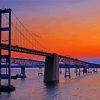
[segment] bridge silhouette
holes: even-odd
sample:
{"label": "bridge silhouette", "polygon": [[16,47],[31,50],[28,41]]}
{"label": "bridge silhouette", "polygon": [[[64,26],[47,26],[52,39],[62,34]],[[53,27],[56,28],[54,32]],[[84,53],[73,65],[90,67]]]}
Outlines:
{"label": "bridge silhouette", "polygon": [[[11,84],[11,66],[12,62],[11,59],[16,60],[16,58],[12,58],[11,52],[17,52],[29,54],[43,56],[46,58],[45,61],[44,81],[47,84],[55,83],[59,82],[59,63],[63,62],[65,70],[65,77],[67,77],[67,75],[70,79],[70,68],[76,68],[76,75],[80,75],[80,68],[86,69],[93,68],[94,68],[94,71],[97,71],[97,69],[99,66],[99,64],[92,63],[88,62],[73,58],[65,56],[55,53],[50,52],[50,50],[49,50],[42,45],[41,42],[38,41],[39,36],[37,34],[33,33],[30,32],[11,9],[0,9],[0,87],[1,91],[10,91],[15,89]],[[8,81],[8,82],[7,86],[2,85],[2,78],[4,74],[2,74],[2,70],[3,66],[2,64],[5,59],[5,61],[6,65],[4,66],[8,69],[7,70],[5,77]],[[24,59],[17,58],[17,60],[18,60],[23,63],[26,61],[32,62],[32,60]],[[22,68],[22,74],[25,75],[25,66],[20,68]]]}

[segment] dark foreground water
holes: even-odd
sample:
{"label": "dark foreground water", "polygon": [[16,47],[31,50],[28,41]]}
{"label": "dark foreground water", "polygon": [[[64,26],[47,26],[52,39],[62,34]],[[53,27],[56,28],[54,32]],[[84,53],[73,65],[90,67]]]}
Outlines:
{"label": "dark foreground water", "polygon": [[[60,81],[58,85],[54,86],[46,86],[43,82],[43,76],[38,76],[38,70],[36,69],[27,69],[27,78],[24,80],[20,79],[14,80],[12,80],[12,84],[16,87],[16,91],[13,92],[9,94],[7,93],[0,93],[0,100],[100,100],[100,74],[90,74],[86,76],[86,75],[79,77],[76,78],[73,72],[74,72],[73,69],[71,73],[73,73],[72,78],[73,79],[64,79],[64,71],[61,75],[60,73]],[[13,74],[20,72],[20,70],[16,69],[16,70],[14,69],[12,70]],[[6,84],[5,80],[4,83],[5,84]]]}

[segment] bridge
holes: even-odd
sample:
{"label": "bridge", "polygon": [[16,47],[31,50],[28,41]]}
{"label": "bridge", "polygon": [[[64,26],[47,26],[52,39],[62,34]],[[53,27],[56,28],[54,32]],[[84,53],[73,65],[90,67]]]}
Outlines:
{"label": "bridge", "polygon": [[[65,56],[55,53],[50,52],[50,51],[41,44],[38,40],[39,37],[35,33],[31,33],[27,28],[20,20],[16,15],[11,9],[0,9],[0,88],[3,92],[6,88],[7,91],[10,91],[15,89],[11,84],[11,65],[12,61],[11,62],[12,56],[12,52],[15,52],[20,53],[18,58],[17,59],[18,60],[19,59],[20,61],[21,62],[26,60],[24,59],[25,60],[20,59],[20,55],[21,53],[29,54],[34,55],[42,56],[45,57],[45,66],[44,77],[44,81],[46,84],[50,84],[59,82],[59,63],[62,62],[66,65],[66,73],[68,73],[69,79],[70,77],[70,71],[71,65],[75,65],[74,66],[76,69],[76,74],[79,75],[80,75],[80,68],[84,68],[85,69],[88,64],[89,68],[96,68],[100,65],[98,64],[91,63],[83,61],[82,61],[78,59],[73,58]],[[2,66],[3,60],[4,58],[6,62],[7,74],[8,85],[6,86],[2,85]],[[13,60],[16,60],[16,59],[12,58],[14,59]],[[27,61],[29,61],[28,58]],[[67,74],[65,75],[66,77],[67,75]],[[24,68],[23,71],[25,70]]]}

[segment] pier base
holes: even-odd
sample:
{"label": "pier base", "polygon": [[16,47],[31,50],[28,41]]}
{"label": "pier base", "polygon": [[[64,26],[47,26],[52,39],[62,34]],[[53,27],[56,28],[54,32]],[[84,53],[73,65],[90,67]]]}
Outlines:
{"label": "pier base", "polygon": [[52,56],[48,56],[46,57],[45,66],[44,78],[44,82],[47,84],[51,84],[49,85],[55,84],[59,82],[59,58],[57,54],[53,54]]}
{"label": "pier base", "polygon": [[16,88],[15,87],[11,85],[9,86],[1,85],[0,88],[0,92],[10,92],[15,91]]}

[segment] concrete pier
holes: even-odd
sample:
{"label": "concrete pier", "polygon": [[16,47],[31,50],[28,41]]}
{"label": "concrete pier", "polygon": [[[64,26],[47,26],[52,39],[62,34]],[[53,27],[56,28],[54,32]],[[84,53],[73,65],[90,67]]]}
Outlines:
{"label": "concrete pier", "polygon": [[39,75],[43,75],[42,70],[42,68],[39,68],[38,75],[39,77]]}
{"label": "concrete pier", "polygon": [[96,67],[96,69],[96,74],[98,71]]}
{"label": "concrete pier", "polygon": [[25,77],[26,79],[25,67],[26,66],[21,66],[21,75],[19,77],[24,79]]}
{"label": "concrete pier", "polygon": [[97,68],[93,68],[93,73],[97,73]]}
{"label": "concrete pier", "polygon": [[91,72],[89,66],[87,69],[87,73],[90,73]]}
{"label": "concrete pier", "polygon": [[89,73],[90,71],[90,70],[84,67],[83,70],[83,75]]}
{"label": "concrete pier", "polygon": [[65,78],[69,77],[69,80],[71,78],[70,71],[70,67],[68,65],[65,69]]}
{"label": "concrete pier", "polygon": [[25,66],[22,66],[21,69],[21,74],[24,76],[26,76],[25,71]]}
{"label": "concrete pier", "polygon": [[80,68],[76,68],[76,76],[80,76]]}
{"label": "concrete pier", "polygon": [[57,54],[53,54],[52,56],[48,56],[46,57],[45,66],[44,78],[44,82],[47,84],[54,84],[59,82],[59,58]]}

